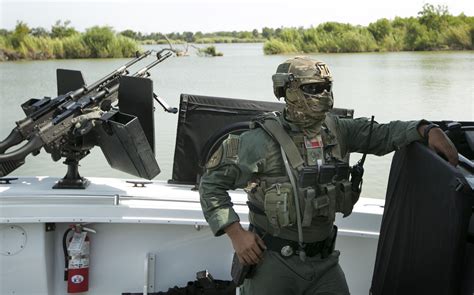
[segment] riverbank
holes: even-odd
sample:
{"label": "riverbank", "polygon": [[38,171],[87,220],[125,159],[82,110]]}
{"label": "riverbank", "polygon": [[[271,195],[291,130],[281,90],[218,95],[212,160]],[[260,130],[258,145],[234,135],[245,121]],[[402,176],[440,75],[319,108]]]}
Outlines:
{"label": "riverbank", "polygon": [[392,20],[383,18],[371,23],[367,27],[333,22],[328,22],[308,29],[298,28],[283,28],[278,35],[266,42],[264,46],[264,54],[307,53],[314,53],[318,52],[329,53],[374,52],[421,51],[474,50],[474,17],[462,14],[455,16],[449,14],[447,7],[425,4],[417,17],[410,17],[406,18],[396,17]]}
{"label": "riverbank", "polygon": [[77,32],[68,22],[62,23],[58,21],[49,32],[42,28],[30,28],[20,21],[12,32],[0,29],[0,61],[10,60],[31,59],[117,58],[133,56],[142,45],[166,44],[170,46],[182,47],[183,55],[188,55],[188,47],[195,47],[197,54],[213,47],[199,48],[198,44],[251,43],[264,43],[263,50],[265,55],[286,54],[369,52],[428,51],[463,50],[474,50],[474,17],[461,14],[455,17],[449,13],[447,7],[425,4],[417,17],[397,18],[390,20],[383,18],[364,26],[332,22],[323,23],[315,27],[306,28],[271,28],[265,27],[260,30],[205,33],[199,32],[188,32],[164,34],[160,33],[144,34],[130,30],[117,33],[110,27],[92,27],[84,33]]}
{"label": "riverbank", "polygon": [[92,58],[111,58],[132,57],[140,48],[137,42],[132,39],[116,33],[109,27],[93,27],[89,29],[84,33],[74,31],[67,35],[59,36],[38,35],[38,36],[32,35],[30,30],[25,24],[20,22],[11,34],[0,35],[0,61],[25,60],[69,59]]}

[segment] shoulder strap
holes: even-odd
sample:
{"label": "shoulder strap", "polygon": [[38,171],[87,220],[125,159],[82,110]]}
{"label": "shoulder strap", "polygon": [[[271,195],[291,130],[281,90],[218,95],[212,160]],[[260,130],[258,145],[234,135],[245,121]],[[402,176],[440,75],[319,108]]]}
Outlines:
{"label": "shoulder strap", "polygon": [[278,142],[283,149],[287,156],[290,164],[293,169],[300,169],[304,163],[299,151],[295,144],[276,117],[267,117],[261,121],[257,121],[260,126],[271,136]]}

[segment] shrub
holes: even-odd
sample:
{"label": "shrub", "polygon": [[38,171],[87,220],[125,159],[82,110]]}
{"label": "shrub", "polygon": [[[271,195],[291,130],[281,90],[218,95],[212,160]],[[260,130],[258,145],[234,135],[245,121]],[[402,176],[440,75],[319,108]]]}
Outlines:
{"label": "shrub", "polygon": [[293,45],[282,41],[278,39],[270,39],[264,43],[264,47],[263,49],[265,54],[274,54],[293,53],[298,52],[297,48]]}
{"label": "shrub", "polygon": [[61,59],[65,58],[65,53],[64,49],[63,42],[56,38],[51,40],[52,44],[53,51],[55,58],[57,58]]}
{"label": "shrub", "polygon": [[448,44],[450,48],[455,49],[472,49],[472,41],[470,29],[468,25],[464,24],[459,26],[453,27],[448,28],[446,33],[444,37],[446,41],[444,43]]}
{"label": "shrub", "polygon": [[139,51],[139,48],[137,44],[133,39],[123,36],[118,35],[117,40],[117,48],[121,50],[120,51],[121,56],[126,57],[130,57],[134,56],[137,51]]}
{"label": "shrub", "polygon": [[357,31],[349,31],[342,34],[341,38],[339,41],[339,47],[341,52],[359,52],[374,51],[377,47],[376,43],[373,37],[368,35],[367,32],[361,31],[363,32]]}
{"label": "shrub", "polygon": [[382,18],[373,23],[370,23],[368,27],[367,26],[368,31],[372,34],[376,41],[379,42],[383,41],[388,35],[390,35],[392,28],[391,24],[389,20],[385,18]]}
{"label": "shrub", "polygon": [[219,56],[223,56],[223,53],[216,50],[215,46],[209,46],[204,48],[198,49],[198,53],[207,56],[213,56],[211,57]]}
{"label": "shrub", "polygon": [[110,53],[111,51],[111,46],[115,38],[114,33],[110,27],[102,27],[96,26],[86,30],[86,32],[83,36],[83,41],[90,51],[92,57],[96,57],[101,58],[111,57]]}
{"label": "shrub", "polygon": [[89,48],[88,48],[80,35],[73,35],[71,36],[63,39],[62,42],[64,54],[64,58],[85,58],[90,56],[91,52]]}
{"label": "shrub", "polygon": [[39,37],[35,38],[36,44],[37,58],[45,59],[49,59],[54,58],[54,54],[53,49],[51,45],[52,39],[46,36],[41,36],[43,37]]}
{"label": "shrub", "polygon": [[340,50],[338,43],[338,38],[334,36],[332,36],[326,33],[324,33],[319,40],[318,47],[320,52],[327,52],[325,53],[334,52],[339,52]]}

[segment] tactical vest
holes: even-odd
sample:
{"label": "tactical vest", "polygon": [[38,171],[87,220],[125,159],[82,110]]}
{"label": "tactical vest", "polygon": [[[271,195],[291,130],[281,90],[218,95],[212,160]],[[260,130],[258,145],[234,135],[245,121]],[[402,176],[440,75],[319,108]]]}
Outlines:
{"label": "tactical vest", "polygon": [[[338,145],[336,138],[324,124],[319,137],[311,141],[305,137],[301,131],[288,130],[289,126],[284,127],[285,123],[277,116],[269,114],[256,120],[252,127],[255,128],[259,127],[263,129],[283,148],[291,168],[291,172],[294,176],[299,203],[303,227],[317,227],[319,223],[324,227],[334,222],[336,212],[342,212],[344,217],[351,214],[353,207],[359,197],[359,193],[353,191],[350,179],[350,169],[347,156],[343,159],[336,159],[331,150]],[[287,173],[277,176],[258,175],[249,185],[246,189],[248,194],[250,210],[257,214],[265,215],[277,235],[282,228],[294,226],[297,222],[294,190]]]}

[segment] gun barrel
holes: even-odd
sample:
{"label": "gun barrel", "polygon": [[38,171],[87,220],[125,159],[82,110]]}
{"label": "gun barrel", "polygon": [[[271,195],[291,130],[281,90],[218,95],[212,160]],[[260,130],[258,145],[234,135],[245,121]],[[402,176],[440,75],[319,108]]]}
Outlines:
{"label": "gun barrel", "polygon": [[66,102],[79,96],[85,95],[91,92],[97,88],[102,86],[106,86],[115,80],[119,76],[125,73],[128,68],[143,59],[150,55],[153,51],[148,50],[134,59],[105,76],[97,81],[90,85],[85,85],[80,88],[58,97],[50,101],[49,103],[32,114],[31,113],[31,117],[36,120],[43,115],[47,113],[49,109],[54,108]]}
{"label": "gun barrel", "polygon": [[109,74],[103,78],[97,81],[91,85],[87,87],[84,88],[89,89],[94,89],[98,87],[112,78],[117,75],[120,75],[126,71],[126,69],[143,59],[150,55],[152,52],[150,49],[127,63]]}
{"label": "gun barrel", "polygon": [[164,56],[158,55],[157,59],[140,70],[136,72],[133,76],[139,77],[145,75],[147,71],[163,61],[172,55],[172,53],[171,52],[167,52]]}

